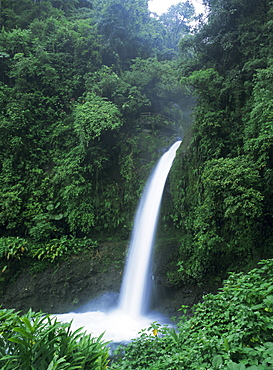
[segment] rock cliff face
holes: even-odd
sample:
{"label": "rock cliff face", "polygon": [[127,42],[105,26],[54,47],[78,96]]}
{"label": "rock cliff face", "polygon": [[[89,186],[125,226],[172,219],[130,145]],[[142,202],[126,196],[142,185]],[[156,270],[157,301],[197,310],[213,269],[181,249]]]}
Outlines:
{"label": "rock cliff face", "polygon": [[[63,262],[57,266],[51,266],[42,272],[34,274],[25,269],[20,272],[16,280],[7,286],[2,297],[2,307],[25,311],[31,308],[36,311],[41,311],[49,313],[58,313],[72,311],[91,300],[108,292],[118,293],[121,282],[123,266],[122,267],[123,254],[125,247],[121,244],[118,252],[121,259],[115,259],[112,245],[103,245],[96,254],[90,255],[86,254],[75,256]],[[115,256],[118,255],[115,248]]]}
{"label": "rock cliff face", "polygon": [[[57,265],[51,266],[42,272],[35,274],[26,269],[19,271],[17,279],[6,287],[1,300],[2,308],[11,308],[25,312],[30,309],[50,313],[61,313],[73,311],[92,310],[105,310],[117,304],[123,271],[123,264],[127,243],[103,243],[95,254],[86,254],[75,256]],[[157,273],[153,278],[155,290],[152,300],[152,308],[170,317],[180,315],[178,311],[182,304],[191,306],[202,299],[203,291],[195,286],[175,288],[170,286],[162,269],[163,274]],[[159,264],[161,259],[156,258],[154,263]],[[160,271],[160,267],[156,266],[155,271]]]}

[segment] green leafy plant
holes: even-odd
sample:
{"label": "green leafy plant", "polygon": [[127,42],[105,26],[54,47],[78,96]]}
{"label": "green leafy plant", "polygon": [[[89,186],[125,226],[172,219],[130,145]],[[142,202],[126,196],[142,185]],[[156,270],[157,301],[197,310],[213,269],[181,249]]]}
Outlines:
{"label": "green leafy plant", "polygon": [[1,332],[0,345],[0,349],[1,357],[0,362],[1,368],[6,370],[17,369],[35,369],[44,370],[55,369],[70,370],[74,369],[97,370],[102,370],[106,369],[108,361],[108,350],[106,346],[107,343],[102,340],[103,335],[95,338],[79,329],[73,332],[71,329],[71,323],[66,324],[57,322],[56,318],[41,313],[37,313],[30,311],[26,314],[21,316],[12,310],[0,310],[0,328]]}
{"label": "green leafy plant", "polygon": [[[112,365],[112,369],[140,369],[159,370],[167,369],[174,370],[178,369],[197,370],[217,369],[234,370],[244,369],[255,370],[259,369],[270,370],[273,365],[273,342],[272,338],[273,332],[273,287],[272,283],[273,273],[273,260],[266,260],[261,262],[259,267],[247,273],[231,274],[217,295],[209,294],[204,297],[204,302],[197,304],[194,308],[194,314],[191,318],[181,317],[176,329],[157,326],[157,336],[153,335],[152,331],[142,333],[126,347],[121,348],[123,355]],[[153,325],[149,330],[155,329]]]}
{"label": "green leafy plant", "polygon": [[49,242],[41,245],[37,248],[33,249],[32,256],[40,260],[44,260],[52,262],[56,262],[69,256],[90,251],[97,247],[97,242],[87,238],[79,239],[65,236],[59,239],[53,239]]}
{"label": "green leafy plant", "polygon": [[81,143],[84,147],[88,146],[91,139],[99,138],[103,131],[116,129],[122,125],[122,121],[120,119],[120,114],[118,108],[111,102],[104,99],[93,93],[89,93],[85,98],[82,98],[82,102],[76,104],[74,109],[75,113],[75,130],[79,137]]}
{"label": "green leafy plant", "polygon": [[79,238],[64,236],[59,239],[53,239],[49,242],[45,243],[34,243],[26,239],[18,237],[0,237],[0,258],[3,262],[12,264],[12,261],[18,261],[24,258],[30,258],[37,261],[37,260],[46,261],[53,263],[63,260],[69,256],[76,255],[80,253],[85,253],[94,251],[98,247],[97,241],[87,238]]}
{"label": "green leafy plant", "polygon": [[22,256],[26,256],[29,251],[31,247],[31,243],[26,240],[26,239],[18,237],[1,237],[0,240],[0,258],[7,260],[13,259],[17,259],[18,260],[22,258]]}

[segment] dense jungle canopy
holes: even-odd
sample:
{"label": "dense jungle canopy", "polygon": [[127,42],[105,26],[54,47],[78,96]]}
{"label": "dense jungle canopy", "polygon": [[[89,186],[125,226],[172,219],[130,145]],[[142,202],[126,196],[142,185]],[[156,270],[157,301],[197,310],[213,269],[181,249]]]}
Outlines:
{"label": "dense jungle canopy", "polygon": [[227,277],[225,271],[247,269],[263,258],[272,257],[273,231],[272,174],[273,136],[273,64],[272,52],[273,2],[268,0],[204,0],[207,11],[205,16],[195,17],[193,5],[188,1],[172,6],[162,17],[149,13],[148,0],[0,0],[0,106],[0,193],[0,247],[2,272],[23,258],[56,260],[64,255],[82,250],[91,243],[111,237],[125,239],[129,236],[136,206],[149,172],[166,147],[179,136],[184,136],[184,143],[178,152],[171,174],[161,213],[161,230],[179,242],[179,248],[174,253],[168,272],[169,283],[178,285],[190,282],[204,283],[207,279]]}

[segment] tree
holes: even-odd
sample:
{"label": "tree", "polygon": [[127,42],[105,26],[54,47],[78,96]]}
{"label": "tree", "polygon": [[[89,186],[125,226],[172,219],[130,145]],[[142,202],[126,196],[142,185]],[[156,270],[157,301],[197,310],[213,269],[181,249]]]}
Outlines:
{"label": "tree", "polygon": [[149,22],[148,4],[147,0],[140,0],[136,1],[128,0],[121,2],[118,0],[108,2],[104,2],[100,12],[98,15],[98,28],[102,36],[104,46],[103,63],[109,66],[113,64],[118,68],[128,68],[129,60],[138,57],[149,57],[152,51],[151,43],[144,31],[146,26]]}
{"label": "tree", "polygon": [[[0,39],[1,75],[0,153],[1,225],[3,233],[31,237],[37,242],[71,233],[80,236],[117,230],[127,233],[142,186],[154,161],[158,159],[158,142],[166,144],[158,129],[144,133],[139,118],[141,113],[148,110],[167,115],[169,123],[174,127],[173,119],[180,124],[182,114],[179,104],[184,95],[180,87],[175,63],[169,60],[174,53],[167,50],[164,26],[156,19],[150,17],[147,0],[108,1],[72,0],[36,0],[9,1],[3,0]],[[140,161],[138,154],[144,150],[146,161]]]}
{"label": "tree", "polygon": [[122,123],[119,117],[120,114],[118,109],[113,103],[105,101],[104,99],[94,94],[88,94],[82,102],[77,104],[74,106],[75,124],[75,130],[80,140],[81,145],[85,148],[87,147],[91,139],[99,138],[103,131],[116,129],[121,126]]}
{"label": "tree", "polygon": [[190,28],[189,23],[193,20],[194,12],[194,8],[193,4],[189,1],[185,1],[171,6],[168,10],[168,12],[164,13],[159,17],[159,21],[163,24],[166,30],[167,46],[172,49],[177,50],[178,42],[179,44],[180,39],[190,32]]}
{"label": "tree", "polygon": [[[181,157],[174,171],[179,180],[172,176],[174,205],[173,220],[181,231],[180,263],[186,267],[180,269],[180,278],[185,281],[189,275],[200,281],[212,274],[221,273],[221,267],[230,268],[231,254],[236,255],[241,264],[254,263],[255,260],[272,255],[272,210],[270,198],[272,197],[272,119],[271,115],[272,43],[271,23],[273,7],[271,1],[248,1],[244,0],[218,1],[204,1],[208,9],[208,21],[201,24],[197,33],[181,43],[181,47],[190,50],[191,58],[186,62],[181,58],[182,70],[181,82],[187,85],[196,96],[197,101],[191,146]],[[176,277],[179,282],[179,273]]]}

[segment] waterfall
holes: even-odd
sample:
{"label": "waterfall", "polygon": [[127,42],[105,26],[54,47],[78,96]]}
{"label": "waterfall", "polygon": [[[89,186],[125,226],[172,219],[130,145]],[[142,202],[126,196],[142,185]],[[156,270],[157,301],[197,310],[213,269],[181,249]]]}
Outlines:
{"label": "waterfall", "polygon": [[104,339],[116,342],[127,341],[138,336],[139,331],[150,326],[151,322],[158,321],[158,317],[152,316],[144,316],[145,310],[148,306],[150,293],[147,288],[149,284],[149,269],[155,235],[161,200],[166,180],[174,158],[181,141],[177,141],[161,158],[149,179],[146,186],[137,211],[127,260],[121,289],[119,307],[109,312],[102,312],[100,306],[97,310],[79,313],[71,312],[69,313],[56,315],[57,319],[63,322],[72,322],[72,331],[82,327],[88,332],[98,337],[104,331]]}
{"label": "waterfall", "polygon": [[162,196],[166,180],[176,154],[176,152],[182,141],[177,141],[161,158],[156,166],[147,183],[142,196],[135,218],[133,231],[129,247],[129,252],[121,288],[120,301],[119,305],[121,311],[133,317],[144,315],[149,303],[150,292],[149,289],[149,269],[155,236],[158,218]]}

